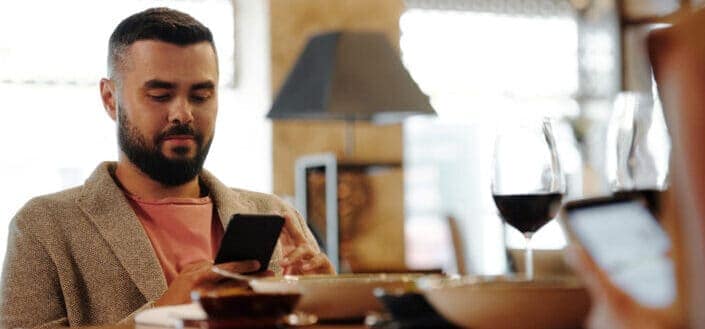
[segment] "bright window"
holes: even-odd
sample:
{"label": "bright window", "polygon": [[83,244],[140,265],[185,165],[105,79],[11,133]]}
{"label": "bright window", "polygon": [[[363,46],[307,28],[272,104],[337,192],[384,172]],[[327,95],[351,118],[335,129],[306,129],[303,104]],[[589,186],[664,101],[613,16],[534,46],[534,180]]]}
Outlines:
{"label": "bright window", "polygon": [[[453,270],[453,253],[442,252],[450,246],[445,233],[431,234],[446,223],[446,216],[457,218],[463,240],[467,266],[472,273],[502,273],[505,269],[504,239],[510,247],[523,248],[525,239],[510,227],[505,238],[490,191],[491,166],[496,122],[520,115],[553,117],[560,120],[577,116],[580,110],[573,97],[577,94],[579,77],[577,23],[570,9],[551,14],[551,10],[544,11],[544,15],[528,15],[472,10],[429,9],[430,5],[423,8],[411,8],[400,18],[402,58],[414,79],[429,96],[439,118],[433,119],[414,118],[405,123],[405,146],[407,242],[411,244],[408,261],[413,267],[440,267]],[[568,175],[570,194],[568,198],[579,196],[582,182],[580,157],[568,121],[562,121],[555,129],[562,166]],[[535,235],[532,244],[535,248],[559,248],[565,245],[565,239],[557,223],[550,223]],[[488,0],[464,3],[493,3]],[[538,0],[526,3],[542,3]],[[425,253],[413,253],[423,249]],[[433,231],[425,229],[434,226]]]}

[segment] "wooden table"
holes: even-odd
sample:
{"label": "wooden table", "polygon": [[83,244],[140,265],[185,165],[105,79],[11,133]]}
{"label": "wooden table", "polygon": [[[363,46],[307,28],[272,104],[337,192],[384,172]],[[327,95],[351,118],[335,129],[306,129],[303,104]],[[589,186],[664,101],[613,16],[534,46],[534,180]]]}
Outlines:
{"label": "wooden table", "polygon": [[[369,328],[364,325],[360,324],[317,324],[319,325],[307,326],[296,327],[294,328],[309,329],[364,329]],[[140,325],[110,325],[106,326],[82,327],[79,328],[86,329],[165,329],[165,327],[148,326]]]}

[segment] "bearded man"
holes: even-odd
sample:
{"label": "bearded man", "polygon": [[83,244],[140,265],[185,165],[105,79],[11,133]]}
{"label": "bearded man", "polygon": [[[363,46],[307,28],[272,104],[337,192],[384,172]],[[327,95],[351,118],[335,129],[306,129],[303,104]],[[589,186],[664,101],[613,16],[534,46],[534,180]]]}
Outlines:
{"label": "bearded man", "polygon": [[[318,247],[303,218],[290,206],[275,196],[228,188],[202,167],[213,139],[217,113],[218,85],[217,53],[210,30],[187,14],[165,8],[154,8],[133,15],[120,22],[109,39],[108,77],[100,80],[100,91],[105,111],[116,122],[119,146],[118,161],[101,163],[82,186],[29,200],[10,223],[7,253],[0,284],[0,327],[71,326],[96,325],[130,321],[136,312],[150,307],[190,302],[189,294],[196,286],[222,279],[213,272],[213,260],[228,221],[236,213],[280,214],[285,218],[285,225],[269,269],[277,274],[334,273],[332,265]],[[260,266],[255,260],[216,265],[223,269],[240,273],[258,270]]]}

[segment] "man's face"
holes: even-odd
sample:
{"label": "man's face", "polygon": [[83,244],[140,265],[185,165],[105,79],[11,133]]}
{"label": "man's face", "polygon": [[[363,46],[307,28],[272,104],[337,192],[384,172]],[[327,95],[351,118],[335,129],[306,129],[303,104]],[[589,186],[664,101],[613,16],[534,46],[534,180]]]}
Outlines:
{"label": "man's face", "polygon": [[187,46],[180,46],[158,41],[136,41],[127,51],[127,57],[124,65],[119,74],[121,83],[118,94],[118,136],[120,149],[129,160],[153,179],[165,185],[174,186],[183,184],[191,180],[199,174],[213,138],[217,107],[217,86],[218,76],[216,56],[211,45],[205,42]]}

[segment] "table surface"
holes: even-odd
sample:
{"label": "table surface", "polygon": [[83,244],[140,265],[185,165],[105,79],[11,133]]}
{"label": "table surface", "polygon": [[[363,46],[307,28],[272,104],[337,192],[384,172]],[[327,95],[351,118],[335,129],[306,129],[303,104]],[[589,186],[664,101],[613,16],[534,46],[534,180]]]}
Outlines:
{"label": "table surface", "polygon": [[[295,328],[318,329],[362,329],[369,328],[361,324],[317,324],[319,325],[297,327]],[[106,326],[80,327],[83,329],[164,329],[164,327],[149,326],[137,325],[109,325]]]}

